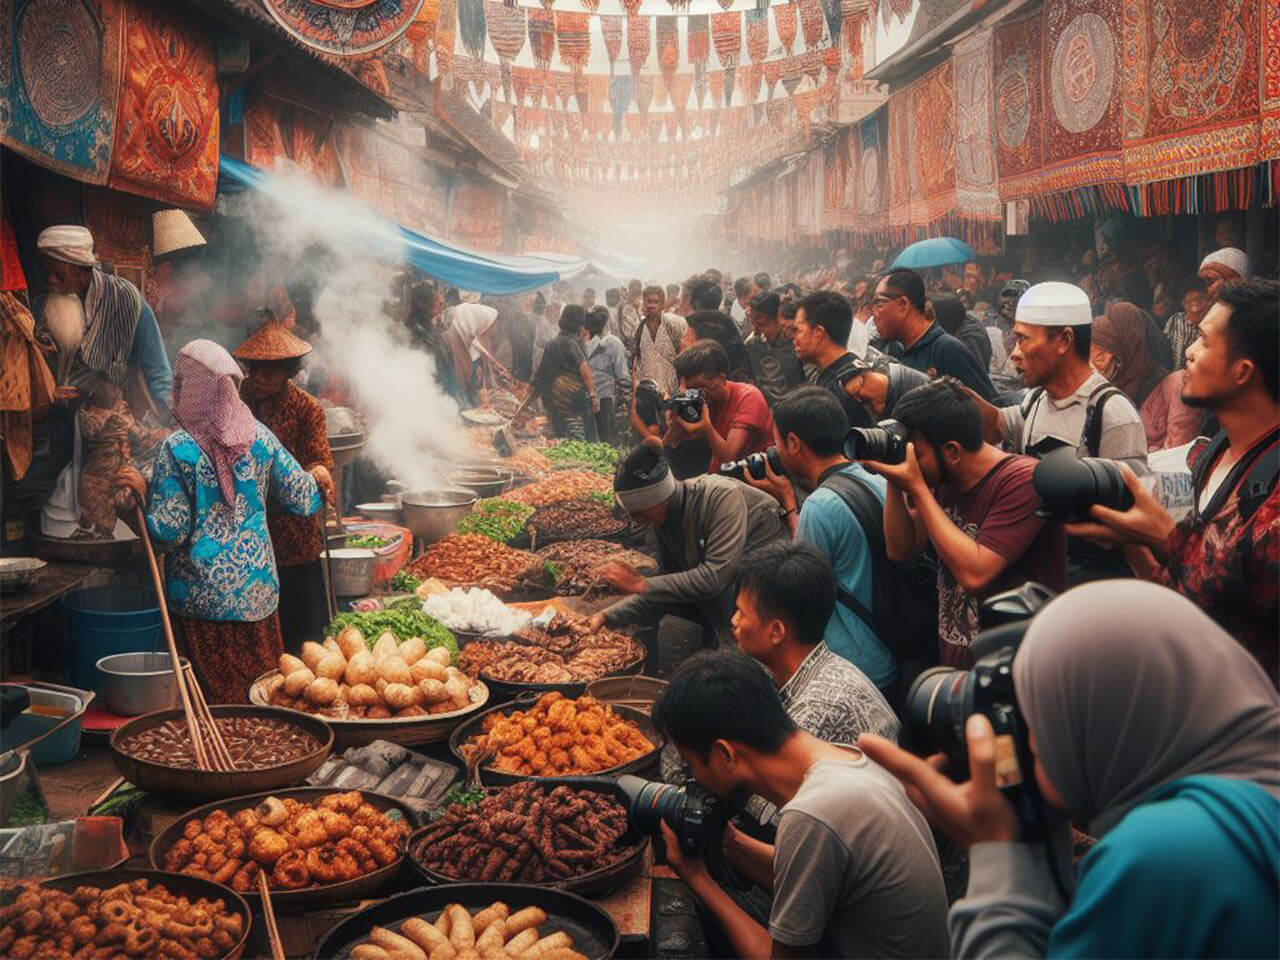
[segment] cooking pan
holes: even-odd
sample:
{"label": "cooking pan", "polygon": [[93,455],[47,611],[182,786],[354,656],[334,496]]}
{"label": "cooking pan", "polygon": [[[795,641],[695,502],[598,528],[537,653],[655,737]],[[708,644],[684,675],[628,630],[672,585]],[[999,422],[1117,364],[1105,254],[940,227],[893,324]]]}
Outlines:
{"label": "cooking pan", "polygon": [[[652,749],[627,763],[603,770],[592,772],[590,776],[617,776],[627,773],[638,773],[656,765],[665,741],[648,715],[631,707],[611,705],[616,714],[635,723],[643,734],[653,745]],[[493,707],[477,715],[455,729],[449,740],[450,750],[461,765],[471,773],[461,748],[474,736],[481,734],[486,716],[500,712],[504,715],[533,707],[539,696],[527,695],[517,701]],[[560,778],[548,776],[533,776],[507,773],[482,766],[475,770],[475,778],[478,783],[482,778],[485,786],[502,786],[530,779],[545,781],[553,785]]]}
{"label": "cooking pan", "polygon": [[329,930],[312,955],[317,960],[349,960],[352,947],[367,940],[371,928],[375,925],[397,930],[404,920],[418,916],[432,923],[448,904],[461,904],[474,914],[498,900],[507,904],[512,913],[529,906],[541,907],[549,918],[539,929],[543,936],[562,930],[573,937],[575,950],[593,960],[610,960],[617,950],[621,938],[616,924],[603,908],[577,895],[560,890],[519,884],[469,883],[417,889],[385,900],[348,917]]}
{"label": "cooking pan", "polygon": [[223,899],[229,912],[238,913],[243,919],[244,928],[240,941],[219,960],[237,960],[243,953],[250,934],[252,915],[244,898],[227,887],[205,879],[155,870],[133,869],[111,869],[66,874],[42,879],[40,885],[53,889],[68,892],[82,886],[109,888],[143,878],[152,884],[162,884],[175,896],[186,896],[193,901],[201,897],[211,900]]}
{"label": "cooking pan", "polygon": [[[327,905],[365,899],[391,881],[403,867],[405,857],[403,853],[394,863],[348,881],[294,890],[271,889],[271,901],[278,914],[296,914]],[[169,825],[152,841],[148,853],[149,862],[157,869],[162,869],[166,854],[182,837],[186,825],[193,820],[201,820],[220,808],[230,815],[254,807],[268,797],[292,798],[302,803],[309,803],[322,796],[348,792],[330,787],[302,787],[286,790],[272,791],[230,798],[201,806],[186,813]],[[380,810],[398,812],[412,829],[417,826],[417,819],[411,808],[395,798],[381,794],[360,790],[366,801]],[[256,886],[241,895],[255,911],[261,912],[260,896]]]}

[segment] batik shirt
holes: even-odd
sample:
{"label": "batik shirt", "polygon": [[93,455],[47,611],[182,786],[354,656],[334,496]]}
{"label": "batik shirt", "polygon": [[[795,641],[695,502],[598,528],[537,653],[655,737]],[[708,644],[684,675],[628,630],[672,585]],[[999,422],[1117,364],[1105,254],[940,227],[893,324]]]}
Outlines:
{"label": "batik shirt", "polygon": [[256,622],[269,616],[278,608],[279,584],[276,563],[267,523],[266,506],[269,498],[294,515],[311,515],[323,506],[316,483],[265,425],[257,423],[255,440],[234,466],[235,503],[229,506],[222,498],[214,465],[185,429],[171,434],[157,453],[147,514],[148,531],[154,540],[175,547],[166,556],[167,599],[173,612],[185,617],[218,621]]}

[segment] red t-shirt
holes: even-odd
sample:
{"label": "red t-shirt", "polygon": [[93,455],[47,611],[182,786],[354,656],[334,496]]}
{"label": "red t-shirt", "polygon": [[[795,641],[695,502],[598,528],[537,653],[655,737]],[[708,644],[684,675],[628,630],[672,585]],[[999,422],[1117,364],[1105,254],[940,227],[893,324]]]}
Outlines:
{"label": "red t-shirt", "polygon": [[[712,423],[719,436],[727,439],[730,430],[737,428],[749,430],[750,434],[746,447],[740,452],[739,457],[766,449],[772,439],[772,415],[763,393],[755,385],[729,380],[726,384],[727,394],[726,401],[719,410],[712,413]],[[721,461],[713,456],[709,470],[713,474],[718,468]]]}
{"label": "red t-shirt", "polygon": [[946,491],[938,500],[956,525],[981,546],[1000,554],[1008,563],[1003,573],[978,597],[961,588],[944,564],[938,563],[939,621],[942,662],[947,665],[967,669],[972,666],[971,641],[978,631],[978,607],[982,598],[1035,580],[1058,592],[1066,588],[1066,533],[1060,524],[1037,516],[1041,501],[1032,484],[1032,474],[1038,461],[1028,455],[1010,455],[996,464],[971,490],[959,495]]}

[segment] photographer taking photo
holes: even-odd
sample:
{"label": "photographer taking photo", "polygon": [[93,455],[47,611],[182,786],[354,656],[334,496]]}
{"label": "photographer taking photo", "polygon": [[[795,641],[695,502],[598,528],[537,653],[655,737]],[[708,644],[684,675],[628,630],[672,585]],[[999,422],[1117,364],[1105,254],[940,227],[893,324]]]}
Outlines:
{"label": "photographer taking photo", "polygon": [[721,345],[712,340],[699,340],[686,348],[676,357],[675,367],[682,391],[702,391],[701,419],[694,423],[674,414],[668,416],[668,428],[663,442],[675,448],[690,437],[705,440],[710,449],[708,472],[714,472],[721,464],[764,449],[771,436],[771,417],[768,405],[761,391],[752,384],[728,380],[729,356]]}
{"label": "photographer taking photo", "polygon": [[893,777],[855,749],[828,744],[799,729],[786,712],[768,673],[740,652],[698,654],[679,667],[652,712],[655,725],[667,735],[702,786],[722,799],[731,814],[755,793],[781,808],[774,847],[729,828],[724,833],[724,858],[735,870],[773,893],[768,930],[751,918],[716,882],[701,859],[684,851],[668,824],[662,826],[669,863],[723,927],[739,957],[947,957],[946,897],[936,851],[928,826]]}
{"label": "photographer taking photo", "polygon": [[1130,580],[1088,583],[1050,602],[1031,622],[1012,663],[1012,683],[1028,740],[1035,781],[1045,805],[1084,824],[1100,839],[1078,865],[1073,894],[1062,880],[1069,867],[1043,844],[1021,840],[1020,820],[998,784],[1031,772],[1009,767],[1010,750],[998,745],[988,716],[975,712],[964,721],[969,780],[957,784],[939,772],[941,756],[923,760],[872,734],[859,739],[865,753],[900,779],[924,815],[971,851],[968,893],[951,908],[951,957],[1272,957],[1280,955],[1280,922],[1276,892],[1280,879],[1280,770],[1275,759],[1280,727],[1280,698],[1259,666],[1193,604],[1163,587]]}
{"label": "photographer taking photo", "polygon": [[1096,505],[1089,510],[1092,521],[1067,527],[1074,534],[1126,545],[1125,556],[1136,574],[1166,585],[1187,596],[1250,651],[1276,683],[1280,681],[1280,654],[1276,640],[1280,619],[1280,587],[1275,573],[1280,562],[1280,361],[1280,284],[1273,280],[1257,279],[1225,284],[1199,326],[1199,337],[1188,349],[1182,399],[1187,405],[1211,411],[1222,428],[1214,438],[1197,440],[1188,455],[1195,495],[1190,515],[1176,524],[1131,470],[1123,469],[1123,479],[1135,503],[1123,512]]}
{"label": "photographer taking photo", "polygon": [[846,395],[855,401],[868,417],[859,423],[851,422],[851,426],[868,425],[893,416],[898,399],[914,388],[931,381],[928,375],[894,360],[889,356],[870,349],[867,361],[859,361],[843,376],[841,385]]}
{"label": "photographer taking photo", "polygon": [[897,564],[916,558],[931,543],[937,555],[938,617],[941,663],[966,669],[972,665],[971,642],[978,629],[978,604],[982,597],[1033,580],[1059,592],[1065,588],[1066,544],[1062,526],[1037,515],[1041,500],[1031,481],[1037,461],[1031,457],[1009,454],[984,441],[980,416],[974,399],[958,381],[948,376],[911,390],[895,406],[896,418],[911,435],[902,463],[863,462],[867,469],[885,477],[893,488],[885,499],[884,526],[887,554]]}

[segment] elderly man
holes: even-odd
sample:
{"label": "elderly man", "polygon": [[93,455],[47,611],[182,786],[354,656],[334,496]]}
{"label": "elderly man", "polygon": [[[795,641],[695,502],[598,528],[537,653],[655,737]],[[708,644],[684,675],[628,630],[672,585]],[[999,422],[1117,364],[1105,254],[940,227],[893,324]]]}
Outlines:
{"label": "elderly man", "polygon": [[[36,240],[40,261],[52,292],[78,297],[84,308],[84,334],[70,364],[68,385],[79,390],[92,374],[101,374],[124,390],[127,386],[129,367],[140,369],[151,400],[158,409],[168,410],[174,378],[154,313],[135,286],[127,280],[104,272],[98,264],[91,232],[81,225],[59,225],[44,229]],[[76,391],[63,391],[72,398]]]}

